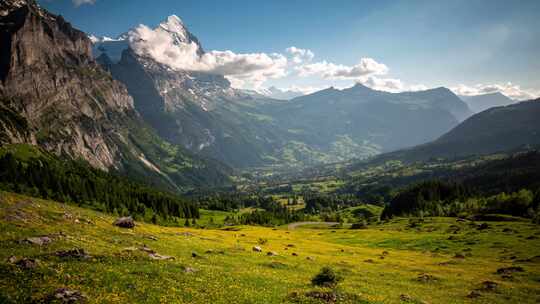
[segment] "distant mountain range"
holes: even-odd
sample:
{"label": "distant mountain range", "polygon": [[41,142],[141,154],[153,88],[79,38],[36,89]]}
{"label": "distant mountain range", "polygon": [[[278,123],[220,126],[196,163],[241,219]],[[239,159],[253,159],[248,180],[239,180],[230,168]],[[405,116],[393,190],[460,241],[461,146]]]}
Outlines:
{"label": "distant mountain range", "polygon": [[372,161],[377,162],[394,159],[408,162],[415,161],[423,161],[435,158],[454,158],[475,155],[489,154],[514,150],[536,148],[540,147],[540,99],[536,99],[499,107],[494,107],[474,115],[436,140],[429,143],[406,149],[380,155]]}
{"label": "distant mountain range", "polygon": [[269,87],[270,88],[259,90],[258,92],[263,95],[270,98],[281,100],[288,100],[305,95],[304,93],[300,91],[290,90],[285,90],[277,88],[273,86]]}
{"label": "distant mountain range", "polygon": [[474,113],[478,113],[493,107],[510,105],[516,102],[501,93],[497,92],[495,93],[485,94],[481,95],[469,96],[459,96],[465,102],[466,102],[469,107]]}
{"label": "distant mountain range", "polygon": [[[149,56],[137,55],[130,47],[130,31],[116,39],[95,39],[94,49],[99,62],[110,71],[113,77],[126,85],[135,102],[135,107],[147,122],[155,128],[161,136],[196,153],[217,159],[235,167],[259,166],[280,164],[293,165],[307,165],[344,160],[356,157],[367,157],[381,152],[428,142],[449,130],[472,113],[462,101],[448,89],[442,88],[420,92],[410,92],[397,94],[375,91],[360,85],[345,90],[329,89],[302,96],[301,92],[285,91],[272,87],[262,91],[245,91],[232,88],[223,76],[173,69]],[[198,50],[203,50],[202,45],[177,17],[172,16],[157,26],[154,31],[171,35],[178,45],[195,43]]]}

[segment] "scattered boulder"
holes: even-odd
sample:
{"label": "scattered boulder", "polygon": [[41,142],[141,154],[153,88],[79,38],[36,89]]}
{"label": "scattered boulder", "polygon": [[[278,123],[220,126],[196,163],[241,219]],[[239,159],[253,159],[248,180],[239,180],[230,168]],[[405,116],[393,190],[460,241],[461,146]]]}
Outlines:
{"label": "scattered boulder", "polygon": [[478,289],[481,291],[492,292],[496,290],[498,286],[498,284],[492,281],[485,281],[481,283],[481,287]]}
{"label": "scattered boulder", "polygon": [[186,273],[194,273],[198,271],[197,269],[189,266],[184,266],[183,268],[183,272]]}
{"label": "scattered boulder", "polygon": [[175,258],[173,256],[161,255],[157,253],[150,253],[149,256],[151,259],[156,260],[174,260]]}
{"label": "scattered boulder", "polygon": [[72,304],[79,303],[84,303],[87,301],[87,297],[81,292],[77,290],[74,290],[66,288],[60,288],[55,291],[53,295],[51,296],[52,300],[60,301],[62,303],[68,303]]}
{"label": "scattered boulder", "polygon": [[400,297],[399,297],[402,302],[412,302],[413,300],[414,299],[410,296],[406,294],[401,294]]}
{"label": "scattered boulder", "polygon": [[327,303],[336,303],[337,301],[337,296],[335,292],[329,291],[310,291],[304,294],[306,295],[304,296],[309,297],[315,299],[320,300]]}
{"label": "scattered boulder", "polygon": [[191,237],[195,235],[194,234],[189,232],[181,232],[183,233],[179,233],[178,235],[187,237]]}
{"label": "scattered boulder", "polygon": [[255,246],[251,249],[255,252],[262,252],[262,248],[259,246]]}
{"label": "scattered boulder", "polygon": [[480,224],[477,228],[477,230],[481,230],[479,231],[489,229],[490,227],[487,223],[484,223]]}
{"label": "scattered boulder", "polygon": [[158,238],[152,235],[145,235],[144,237],[151,240],[156,241],[158,241]]}
{"label": "scattered boulder", "polygon": [[315,259],[315,258],[311,256],[307,256],[306,259],[312,261],[316,260]]}
{"label": "scattered boulder", "polygon": [[55,255],[62,258],[66,258],[85,259],[90,258],[90,255],[87,254],[84,249],[78,248],[75,249],[67,250],[56,251]]}
{"label": "scattered boulder", "polygon": [[114,221],[113,225],[123,228],[133,228],[135,227],[135,223],[132,217],[130,216],[128,217],[121,217]]}
{"label": "scattered boulder", "polygon": [[268,251],[267,254],[267,256],[277,256],[278,254],[276,252],[272,251]]}
{"label": "scattered boulder", "polygon": [[517,272],[523,272],[525,271],[522,267],[518,266],[511,266],[509,267],[505,267],[497,269],[496,273],[499,274],[504,275],[502,274],[507,275]]}
{"label": "scattered boulder", "polygon": [[52,239],[50,237],[46,236],[42,236],[38,237],[32,237],[24,239],[23,242],[25,242],[29,244],[41,246],[50,244],[52,241]]}
{"label": "scattered boulder", "polygon": [[287,247],[292,248],[296,247],[295,246],[294,244],[288,244]]}
{"label": "scattered boulder", "polygon": [[363,261],[366,263],[374,263],[373,259],[367,259]]}
{"label": "scattered boulder", "polygon": [[464,255],[460,253],[456,253],[454,256],[455,259],[464,259],[465,257]]}
{"label": "scattered boulder", "polygon": [[422,273],[418,275],[417,280],[417,281],[425,283],[435,282],[439,280],[438,279],[432,275],[426,273]]}
{"label": "scattered boulder", "polygon": [[294,256],[298,256],[298,254],[294,252],[290,255]]}
{"label": "scattered boulder", "polygon": [[27,258],[19,258],[15,256],[10,256],[12,257],[8,258],[8,263],[13,264],[23,269],[35,269],[39,264],[39,260],[35,259]]}
{"label": "scattered boulder", "polygon": [[197,258],[201,256],[197,253],[197,252],[193,251],[191,254],[192,258]]}
{"label": "scattered boulder", "polygon": [[385,256],[389,255],[389,252],[388,251],[384,251],[383,250],[382,255]]}
{"label": "scattered boulder", "polygon": [[481,293],[478,291],[474,290],[470,292],[467,296],[467,298],[473,299],[476,298],[481,297]]}
{"label": "scattered boulder", "polygon": [[142,251],[143,251],[149,254],[151,254],[155,253],[155,251],[145,245],[143,245],[143,246],[138,249]]}

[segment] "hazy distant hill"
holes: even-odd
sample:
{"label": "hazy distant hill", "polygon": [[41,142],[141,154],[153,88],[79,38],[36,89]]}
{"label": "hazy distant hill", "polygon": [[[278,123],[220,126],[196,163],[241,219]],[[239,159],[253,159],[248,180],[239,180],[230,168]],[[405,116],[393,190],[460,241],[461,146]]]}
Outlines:
{"label": "hazy distant hill", "polygon": [[540,145],[540,99],[522,102],[503,107],[495,107],[474,115],[435,141],[409,149],[388,153],[376,158],[375,160],[398,159],[406,161],[415,161],[433,158],[450,158],[478,154],[486,154]]}
{"label": "hazy distant hill", "polygon": [[334,161],[373,155],[382,151],[387,151],[424,143],[434,139],[457,125],[460,120],[470,114],[466,104],[446,88],[440,88],[417,92],[391,93],[373,90],[359,83],[352,87],[341,90],[330,88],[293,99],[287,103],[266,105],[266,113],[274,118],[280,126],[285,127],[293,140],[303,143],[335,156]]}
{"label": "hazy distant hill", "polygon": [[497,93],[493,93],[473,96],[459,96],[468,105],[471,110],[475,113],[481,112],[488,109],[492,107],[503,106],[509,105],[514,103],[515,101],[500,93],[496,92]]}

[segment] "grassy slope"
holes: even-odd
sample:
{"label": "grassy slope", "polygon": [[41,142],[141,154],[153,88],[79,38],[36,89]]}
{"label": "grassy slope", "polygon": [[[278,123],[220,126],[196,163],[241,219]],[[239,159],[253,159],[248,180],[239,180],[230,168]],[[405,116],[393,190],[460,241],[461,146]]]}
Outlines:
{"label": "grassy slope", "polygon": [[[0,303],[11,299],[21,302],[42,298],[57,288],[65,286],[82,290],[92,303],[280,303],[287,301],[287,295],[295,291],[302,293],[314,289],[309,283],[312,276],[324,265],[331,265],[346,277],[340,287],[342,291],[358,295],[370,303],[400,303],[400,294],[408,294],[411,298],[436,303],[536,303],[540,297],[540,262],[513,262],[507,258],[513,254],[519,259],[529,258],[540,253],[539,227],[526,222],[490,223],[492,228],[481,232],[453,219],[427,219],[421,228],[407,228],[407,220],[398,220],[364,230],[327,230],[298,229],[290,231],[257,227],[238,227],[242,231],[204,230],[181,228],[169,228],[140,223],[132,231],[111,226],[112,217],[92,211],[12,194],[0,192],[0,271]],[[47,246],[39,247],[18,242],[26,237],[60,232],[66,235]],[[93,258],[85,260],[63,259],[50,255],[59,249],[84,248]],[[6,262],[10,255],[38,258],[41,266],[33,270],[23,270]],[[125,248],[145,244],[159,253],[176,257],[175,261],[154,261],[140,251],[126,252]],[[481,297],[471,300],[465,296],[485,280],[496,281],[499,285],[497,292],[483,292]],[[505,280],[495,273],[498,268],[516,264],[524,268],[526,272],[513,274],[513,279]],[[276,251],[280,256],[272,257],[250,251],[260,237],[268,239],[263,251]],[[438,282],[424,283],[415,280],[420,273],[428,273],[438,278]],[[472,256],[454,260],[453,255],[458,252],[467,253],[466,248],[470,248]],[[446,232],[450,225],[457,225],[462,228],[456,235]],[[183,266],[195,267],[198,271],[194,273],[184,273]],[[206,249],[223,250],[223,254],[205,254]],[[511,228],[519,232],[503,233],[502,228]],[[203,257],[191,258],[192,251],[199,253]],[[379,258],[384,250],[390,253],[383,259]],[[285,250],[286,244],[294,244],[295,248]],[[64,218],[65,213],[73,215],[71,219]],[[307,256],[315,257],[314,261],[306,260]],[[149,239],[149,235],[157,237],[157,241]],[[291,256],[291,252],[298,252],[298,257]],[[449,234],[457,240],[448,240]],[[450,261],[446,266],[438,264]],[[534,235],[537,239],[526,239]],[[364,262],[372,258],[372,263]]]}

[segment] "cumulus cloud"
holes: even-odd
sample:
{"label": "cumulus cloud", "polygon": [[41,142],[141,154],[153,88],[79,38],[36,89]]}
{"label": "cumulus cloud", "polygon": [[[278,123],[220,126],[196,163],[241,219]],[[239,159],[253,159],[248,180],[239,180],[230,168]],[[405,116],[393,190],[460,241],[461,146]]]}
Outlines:
{"label": "cumulus cloud", "polygon": [[358,64],[352,66],[348,66],[340,64],[336,64],[325,61],[317,62],[296,67],[299,75],[304,77],[314,75],[318,75],[326,79],[357,79],[371,75],[383,75],[387,73],[389,69],[386,65],[378,62],[371,58],[361,58]]}
{"label": "cumulus cloud", "polygon": [[[235,87],[257,87],[270,78],[278,78],[286,75],[287,59],[284,55],[275,53],[258,53],[238,54],[231,51],[212,51],[203,53],[197,43],[193,41],[176,37],[167,30],[165,25],[152,29],[144,25],[140,25],[129,33],[129,40],[131,48],[139,55],[148,56],[161,63],[178,70],[199,71],[226,76]],[[173,19],[167,22],[175,22]]]}
{"label": "cumulus cloud", "polygon": [[95,1],[97,0],[72,0],[72,3],[77,7],[81,6],[82,5],[87,4],[91,5],[95,4]]}
{"label": "cumulus cloud", "polygon": [[292,62],[295,64],[300,64],[308,62],[311,62],[314,57],[314,53],[311,50],[298,48],[294,46],[292,46],[288,48],[287,47],[286,52],[289,53],[292,57]]}
{"label": "cumulus cloud", "polygon": [[471,86],[460,84],[456,86],[451,88],[451,89],[455,94],[465,96],[470,96],[494,93],[498,92],[512,99],[519,100],[527,100],[536,98],[540,96],[540,92],[529,90],[523,89],[518,85],[509,82],[504,84],[479,84]]}

